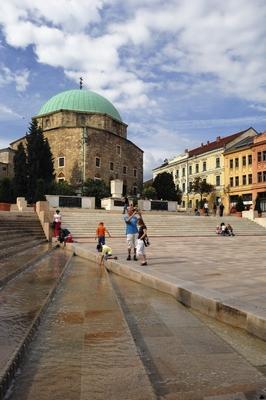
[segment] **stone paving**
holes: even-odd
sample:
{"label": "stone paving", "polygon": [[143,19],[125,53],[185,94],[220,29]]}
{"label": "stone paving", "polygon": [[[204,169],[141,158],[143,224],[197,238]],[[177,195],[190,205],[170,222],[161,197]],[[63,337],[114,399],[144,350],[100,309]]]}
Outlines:
{"label": "stone paving", "polygon": [[[266,340],[266,262],[265,255],[266,237],[251,237],[177,238],[152,238],[151,245],[147,250],[148,266],[142,268],[137,261],[126,261],[127,250],[125,240],[110,238],[107,243],[113,248],[113,253],[118,256],[118,262],[109,262],[113,271],[130,278],[161,290],[172,292],[183,303],[218,319],[246,329]],[[76,247],[88,250],[95,253],[96,242],[92,240],[87,243],[74,244]],[[166,287],[172,284],[185,291],[174,292]],[[150,284],[149,279],[156,279],[156,284]]]}

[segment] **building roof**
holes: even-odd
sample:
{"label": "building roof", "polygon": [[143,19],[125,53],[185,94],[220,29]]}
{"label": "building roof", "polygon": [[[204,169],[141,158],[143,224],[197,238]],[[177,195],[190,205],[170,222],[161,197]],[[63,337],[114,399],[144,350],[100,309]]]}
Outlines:
{"label": "building roof", "polygon": [[59,93],[51,98],[42,106],[37,115],[38,116],[62,110],[68,110],[82,112],[95,113],[106,114],[119,121],[122,122],[121,116],[112,103],[102,96],[94,92],[86,90],[80,90],[70,90]]}
{"label": "building roof", "polygon": [[221,148],[222,148],[242,134],[246,132],[250,129],[254,129],[251,127],[245,130],[228,136],[222,137],[218,136],[215,141],[211,142],[207,142],[207,144],[202,144],[201,146],[191,150],[189,150],[189,157],[197,156],[198,155],[211,151]]}
{"label": "building roof", "polygon": [[231,147],[224,154],[237,151],[243,148],[244,148],[248,147],[252,145],[254,141],[254,137],[252,136],[251,138],[250,136],[241,140]]}

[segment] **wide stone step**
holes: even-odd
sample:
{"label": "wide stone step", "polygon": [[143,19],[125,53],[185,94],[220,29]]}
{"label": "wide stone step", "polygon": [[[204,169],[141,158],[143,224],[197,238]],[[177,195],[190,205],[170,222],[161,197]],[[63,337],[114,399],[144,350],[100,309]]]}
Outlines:
{"label": "wide stone step", "polygon": [[31,249],[33,247],[39,244],[47,242],[46,240],[42,239],[37,239],[33,240],[27,240],[20,243],[21,244],[16,243],[13,245],[9,247],[5,247],[5,248],[0,250],[0,259],[5,258],[12,256],[16,254],[18,256],[20,252],[22,252],[25,250]]}

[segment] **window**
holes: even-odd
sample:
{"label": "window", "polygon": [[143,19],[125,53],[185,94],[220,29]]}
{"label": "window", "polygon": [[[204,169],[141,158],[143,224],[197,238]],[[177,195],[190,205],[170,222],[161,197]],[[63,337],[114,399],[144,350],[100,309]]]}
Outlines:
{"label": "window", "polygon": [[179,170],[176,170],[176,172],[175,177],[178,178],[179,178]]}
{"label": "window", "polygon": [[246,156],[243,156],[242,159],[242,166],[246,166]]}
{"label": "window", "polygon": [[189,184],[189,192],[193,191],[192,190],[192,181],[190,181]]}
{"label": "window", "polygon": [[125,166],[123,166],[123,174],[127,174],[127,167]]}
{"label": "window", "polygon": [[133,170],[133,176],[136,177],[137,177],[137,170],[135,167]]}
{"label": "window", "polygon": [[203,164],[203,171],[206,171],[206,161],[204,161]]}
{"label": "window", "polygon": [[59,157],[58,160],[58,167],[64,167],[65,165],[65,157]]}
{"label": "window", "polygon": [[266,180],[266,171],[263,171],[263,182],[265,182]]}
{"label": "window", "polygon": [[114,169],[114,163],[112,162],[110,162],[110,170],[113,171]]}
{"label": "window", "polygon": [[262,172],[258,172],[257,175],[257,182],[262,182]]}
{"label": "window", "polygon": [[262,154],[263,153],[259,152],[257,154],[257,160],[259,163],[262,159]]}
{"label": "window", "polygon": [[216,158],[216,168],[220,168],[220,158]]}
{"label": "window", "polygon": [[242,184],[245,185],[247,184],[247,179],[246,175],[243,175],[242,178]]}
{"label": "window", "polygon": [[137,195],[137,187],[135,186],[133,186],[133,195]]}
{"label": "window", "polygon": [[248,155],[248,164],[251,165],[252,163],[252,155]]}
{"label": "window", "polygon": [[202,180],[205,184],[207,182],[206,178],[203,178]]}
{"label": "window", "polygon": [[239,178],[237,175],[235,178],[235,186],[239,186]]}
{"label": "window", "polygon": [[196,164],[196,173],[199,173],[199,164]]}
{"label": "window", "polygon": [[217,176],[216,177],[216,186],[220,186],[221,182],[220,184],[220,175],[219,175]]}
{"label": "window", "polygon": [[121,146],[119,145],[116,146],[116,151],[117,155],[120,155],[121,157]]}
{"label": "window", "polygon": [[263,156],[262,157],[263,161],[266,161],[266,151],[263,151]]}
{"label": "window", "polygon": [[233,159],[230,159],[230,169],[234,168],[233,167]]}
{"label": "window", "polygon": [[235,168],[238,168],[239,166],[239,158],[235,158]]}
{"label": "window", "polygon": [[184,194],[185,190],[185,183],[182,183],[182,191]]}
{"label": "window", "polygon": [[184,178],[185,174],[185,168],[182,168],[182,175]]}
{"label": "window", "polygon": [[252,184],[252,174],[248,174],[248,184]]}
{"label": "window", "polygon": [[190,164],[189,169],[189,175],[193,174],[192,173],[192,166]]}
{"label": "window", "polygon": [[7,167],[4,166],[3,168],[2,166],[2,170],[5,171],[7,170]]}
{"label": "window", "polygon": [[96,159],[95,163],[96,167],[100,167],[100,159],[101,158],[97,157],[96,157],[95,161]]}
{"label": "window", "polygon": [[58,178],[58,182],[64,182],[65,180],[65,178]]}
{"label": "window", "polygon": [[230,187],[233,187],[234,186],[233,181],[233,177],[230,177]]}

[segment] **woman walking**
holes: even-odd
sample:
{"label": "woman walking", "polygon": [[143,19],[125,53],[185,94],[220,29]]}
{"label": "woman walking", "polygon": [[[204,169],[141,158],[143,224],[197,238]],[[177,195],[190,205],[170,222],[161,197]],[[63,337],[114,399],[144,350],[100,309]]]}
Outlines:
{"label": "woman walking", "polygon": [[145,251],[145,247],[149,244],[148,239],[147,232],[147,228],[142,218],[139,218],[138,221],[138,236],[136,252],[137,252],[137,256],[140,258],[141,262],[140,266],[145,266],[147,265],[147,261]]}

